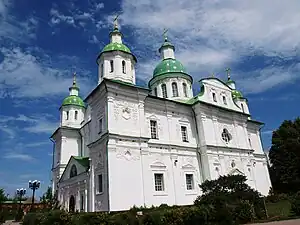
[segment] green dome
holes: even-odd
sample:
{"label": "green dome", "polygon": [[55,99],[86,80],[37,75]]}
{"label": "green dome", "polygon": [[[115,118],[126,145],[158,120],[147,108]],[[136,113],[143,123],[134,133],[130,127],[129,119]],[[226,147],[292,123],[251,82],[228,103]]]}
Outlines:
{"label": "green dome", "polygon": [[237,90],[232,90],[232,95],[233,99],[242,98],[243,98],[243,96],[241,92]]}
{"label": "green dome", "polygon": [[108,44],[103,48],[102,53],[104,52],[115,51],[122,51],[128,53],[132,54],[131,53],[131,52],[129,48],[125,45],[120,43],[110,43]]}
{"label": "green dome", "polygon": [[169,73],[187,73],[186,70],[182,64],[182,63],[175,59],[174,59],[168,58],[170,59],[165,59],[160,62],[156,67],[154,70],[153,74],[153,78],[154,77],[164,74]]}
{"label": "green dome", "polygon": [[62,106],[71,105],[82,107],[85,107],[85,104],[81,98],[77,96],[73,95],[66,97],[63,102],[62,105]]}

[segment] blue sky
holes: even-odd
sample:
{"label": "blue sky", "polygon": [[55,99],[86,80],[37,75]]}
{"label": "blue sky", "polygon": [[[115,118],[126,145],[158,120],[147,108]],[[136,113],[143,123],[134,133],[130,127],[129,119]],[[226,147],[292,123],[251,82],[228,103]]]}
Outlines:
{"label": "blue sky", "polygon": [[37,179],[43,181],[38,196],[46,189],[50,182],[50,171],[52,159],[52,144],[49,137],[58,125],[59,115],[58,109],[72,81],[72,73],[76,70],[83,97],[97,85],[97,68],[95,60],[100,51],[109,40],[108,34],[112,26],[112,19],[116,13],[120,13],[120,24],[125,42],[138,58],[137,71],[138,84],[145,85],[150,78],[153,70],[159,59],[157,50],[163,40],[162,33],[164,28],[168,28],[169,39],[176,47],[176,56],[186,67],[195,80],[194,89],[198,90],[197,80],[215,72],[220,79],[225,79],[225,68],[230,67],[237,86],[249,100],[250,110],[254,119],[266,122],[262,134],[265,150],[270,146],[272,130],[277,128],[284,119],[293,119],[299,115],[299,70],[300,14],[300,1],[290,0],[288,5],[279,0],[251,1],[229,0],[225,1],[217,0],[196,1],[192,0],[142,0],[98,1],[94,0],[82,1],[77,0],[51,1],[29,0],[31,1],[0,0],[0,152],[0,186],[12,193],[17,188],[27,187],[28,179]]}

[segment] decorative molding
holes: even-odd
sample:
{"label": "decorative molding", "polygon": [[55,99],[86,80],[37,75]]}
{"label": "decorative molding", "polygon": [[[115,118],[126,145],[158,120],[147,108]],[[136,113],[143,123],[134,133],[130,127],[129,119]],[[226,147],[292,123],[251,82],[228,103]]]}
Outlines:
{"label": "decorative molding", "polygon": [[122,158],[127,160],[128,161],[135,161],[140,159],[140,156],[137,154],[133,154],[133,152],[131,150],[127,149],[123,150],[121,150],[117,151],[116,157],[120,159],[122,159]]}
{"label": "decorative molding", "polygon": [[166,165],[163,163],[159,161],[155,161],[151,164],[150,165],[151,168],[162,169],[166,169]]}
{"label": "decorative molding", "polygon": [[186,164],[182,166],[182,169],[187,170],[195,170],[196,168],[191,164]]}

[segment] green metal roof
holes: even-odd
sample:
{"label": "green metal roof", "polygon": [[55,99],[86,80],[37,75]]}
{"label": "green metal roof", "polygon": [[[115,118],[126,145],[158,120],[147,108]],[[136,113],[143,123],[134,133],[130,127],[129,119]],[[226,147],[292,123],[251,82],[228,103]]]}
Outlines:
{"label": "green metal roof", "polygon": [[243,96],[241,92],[237,90],[232,90],[232,95],[233,99],[242,98],[243,98]]}
{"label": "green metal roof", "polygon": [[127,53],[131,53],[130,49],[125,45],[121,43],[110,43],[108,44],[103,48],[102,53],[104,52],[115,51],[122,51]]}
{"label": "green metal roof", "polygon": [[72,105],[76,106],[83,107],[85,108],[85,104],[81,98],[77,96],[73,95],[66,97],[63,101],[62,106]]}
{"label": "green metal roof", "polygon": [[89,157],[83,157],[73,156],[74,159],[80,164],[84,167],[87,168],[89,167]]}
{"label": "green metal roof", "polygon": [[161,46],[159,49],[159,53],[160,52],[162,48],[166,47],[170,47],[173,48],[174,51],[175,49],[174,45],[169,42],[170,41],[165,40],[165,41]]}
{"label": "green metal roof", "polygon": [[153,77],[159,76],[168,73],[187,73],[185,68],[181,62],[175,59],[170,58],[162,60],[162,61],[158,64],[154,70],[153,75]]}

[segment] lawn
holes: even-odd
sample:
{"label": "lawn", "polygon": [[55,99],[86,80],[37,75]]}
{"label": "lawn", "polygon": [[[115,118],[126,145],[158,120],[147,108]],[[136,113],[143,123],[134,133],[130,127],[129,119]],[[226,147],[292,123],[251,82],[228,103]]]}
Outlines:
{"label": "lawn", "polygon": [[268,202],[270,203],[266,203],[266,206],[268,213],[269,218],[276,217],[289,217],[290,213],[291,205],[289,201],[287,200],[283,200],[275,203]]}

